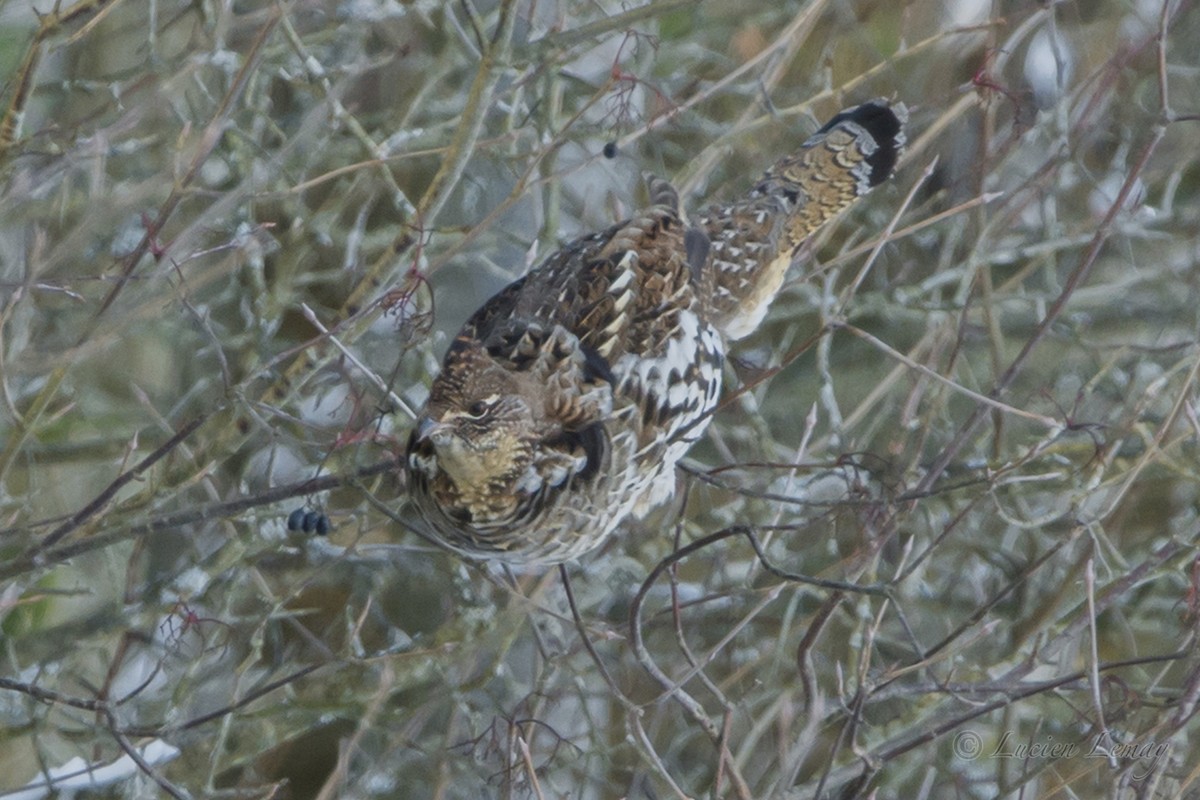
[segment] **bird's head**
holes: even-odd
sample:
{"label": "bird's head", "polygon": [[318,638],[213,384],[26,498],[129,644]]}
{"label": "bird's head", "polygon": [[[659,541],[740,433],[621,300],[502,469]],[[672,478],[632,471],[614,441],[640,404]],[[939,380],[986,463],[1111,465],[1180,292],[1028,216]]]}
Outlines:
{"label": "bird's head", "polygon": [[410,463],[429,472],[433,466],[432,457],[436,457],[436,469],[445,472],[460,488],[475,487],[498,481],[510,481],[522,474],[530,462],[537,429],[536,407],[520,382],[480,350],[450,362],[433,384],[429,400],[416,423],[409,444]]}

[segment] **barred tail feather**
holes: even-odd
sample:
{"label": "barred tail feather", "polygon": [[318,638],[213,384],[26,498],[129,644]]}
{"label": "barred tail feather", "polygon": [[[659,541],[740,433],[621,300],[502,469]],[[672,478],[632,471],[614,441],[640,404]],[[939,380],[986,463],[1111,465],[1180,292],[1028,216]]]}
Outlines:
{"label": "barred tail feather", "polygon": [[699,225],[711,242],[712,291],[709,302],[710,318],[727,340],[740,339],[756,329],[781,286],[787,270],[800,246],[825,224],[891,175],[905,144],[906,107],[883,100],[875,100],[840,112],[805,142],[798,152],[772,165],[744,198],[730,205],[713,207],[700,214]]}

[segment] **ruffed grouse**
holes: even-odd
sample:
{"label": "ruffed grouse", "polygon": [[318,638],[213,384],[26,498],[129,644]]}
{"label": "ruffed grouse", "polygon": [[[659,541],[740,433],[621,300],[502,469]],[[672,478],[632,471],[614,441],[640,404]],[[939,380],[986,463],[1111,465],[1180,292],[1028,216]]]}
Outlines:
{"label": "ruffed grouse", "polygon": [[674,465],[704,433],[719,398],[725,343],[748,335],[760,324],[800,246],[821,226],[891,175],[904,142],[905,107],[877,100],[840,112],[790,156],[772,166],[742,199],[705,210],[688,226],[673,187],[650,177],[651,206],[630,219],[574,241],[493,297],[474,313],[454,339],[409,441],[406,462],[413,504],[435,536],[461,555],[527,565],[561,563],[598,547],[628,516],[641,514],[670,497],[675,487]]}

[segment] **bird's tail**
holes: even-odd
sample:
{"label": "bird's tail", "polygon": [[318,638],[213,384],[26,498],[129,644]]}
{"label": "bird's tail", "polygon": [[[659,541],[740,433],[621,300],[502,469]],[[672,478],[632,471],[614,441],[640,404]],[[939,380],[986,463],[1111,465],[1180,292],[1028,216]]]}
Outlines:
{"label": "bird's tail", "polygon": [[908,116],[904,105],[875,100],[840,112],[804,143],[798,152],[774,164],[743,199],[728,205],[710,207],[701,214],[697,224],[707,234],[711,249],[711,295],[709,299],[710,319],[728,340],[740,339],[756,329],[781,286],[788,267],[801,245],[826,223],[891,175],[905,143],[904,126]]}

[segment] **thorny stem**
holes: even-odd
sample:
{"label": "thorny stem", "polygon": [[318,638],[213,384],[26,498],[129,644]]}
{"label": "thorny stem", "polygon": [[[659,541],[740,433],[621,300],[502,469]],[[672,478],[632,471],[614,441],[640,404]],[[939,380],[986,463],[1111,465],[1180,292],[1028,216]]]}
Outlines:
{"label": "thorny stem", "polygon": [[[1161,122],[1154,126],[1150,139],[1143,148],[1094,234],[1088,247],[1068,277],[1062,289],[1031,336],[1027,338],[1019,353],[996,382],[989,396],[998,400],[1008,389],[1021,371],[1032,352],[1038,346],[1061,315],[1077,288],[1085,282],[1113,230],[1116,219],[1125,210],[1127,201],[1137,185],[1143,172],[1166,133],[1165,122]],[[918,484],[918,491],[927,490],[937,482],[944,471],[971,439],[979,426],[989,415],[988,405],[979,403],[954,437],[934,461]],[[1170,19],[1168,11],[1170,0],[1164,0],[1158,35],[1160,101],[1165,102],[1165,59],[1163,42]],[[1165,116],[1169,109],[1164,105],[1161,111]]]}
{"label": "thorny stem", "polygon": [[43,538],[27,556],[33,559],[58,542],[103,509],[122,488],[138,477],[173,450],[199,428],[207,417],[198,417],[187,424],[166,442],[139,462],[132,468],[120,474],[100,494],[64,523]]}
{"label": "thorny stem", "polygon": [[430,182],[418,204],[416,216],[427,226],[432,225],[461,177],[472,154],[491,103],[491,97],[509,57],[514,22],[516,17],[517,0],[502,0],[498,12],[497,28],[486,52],[482,54],[475,78],[469,90],[460,121],[439,169]]}
{"label": "thorny stem", "polygon": [[[194,180],[220,140],[236,99],[240,97],[256,67],[263,48],[271,32],[285,13],[284,8],[275,5],[267,15],[267,20],[260,29],[233,83],[203,132],[198,149],[186,174],[178,180],[168,197],[160,207],[153,224],[148,226],[140,242],[124,260],[124,265],[116,282],[79,338],[77,346],[81,346],[91,339],[105,313],[121,292],[142,258],[152,249],[162,228],[184,197],[184,191]],[[68,367],[62,364],[52,372],[32,403],[30,412],[25,415],[25,421],[0,454],[0,481],[4,477],[14,457],[18,453],[44,411],[57,396],[68,373]],[[93,0],[85,0],[75,8]]]}
{"label": "thorny stem", "polygon": [[[753,546],[761,564],[766,571],[783,580],[814,585],[839,591],[850,591],[887,597],[887,590],[881,587],[859,586],[843,582],[813,578],[783,571],[768,561],[753,530],[743,526],[734,526],[696,540],[659,561],[640,587],[631,604],[630,615],[630,630],[631,646],[643,667],[692,717],[719,747],[722,740],[722,731],[708,715],[701,704],[676,681],[667,676],[656,664],[646,648],[643,636],[642,608],[650,589],[662,574],[680,560],[720,540],[739,535],[747,537]],[[735,782],[739,782],[737,772],[729,761],[730,770]]]}
{"label": "thorny stem", "polygon": [[168,781],[155,767],[145,760],[137,749],[119,729],[115,715],[110,708],[105,708],[104,714],[109,732],[118,745],[137,766],[140,771],[147,775],[165,792],[176,800],[190,800],[190,794]]}
{"label": "thorny stem", "polygon": [[32,93],[35,77],[46,39],[54,35],[63,27],[87,15],[99,14],[112,0],[80,0],[60,12],[57,7],[50,13],[39,15],[39,25],[19,67],[11,100],[0,123],[0,163],[4,160],[19,136],[25,111]]}
{"label": "thorny stem", "polygon": [[626,29],[641,21],[659,16],[676,9],[695,5],[695,0],[659,0],[612,15],[600,18],[567,31],[551,33],[531,43],[531,47],[567,49],[608,33]]}
{"label": "thorny stem", "polygon": [[[167,199],[163,203],[153,221],[147,228],[140,242],[125,259],[121,274],[96,313],[95,320],[101,318],[124,289],[128,280],[145,254],[151,250],[161,230],[183,199],[185,191],[194,182],[223,135],[236,101],[240,98],[251,78],[255,74],[266,43],[286,12],[288,7],[275,5],[268,13],[266,21],[260,29],[229,89],[202,133],[195,153],[187,171],[176,183]],[[87,341],[93,333],[93,327],[89,327],[80,340],[81,344]]]}
{"label": "thorny stem", "polygon": [[[169,531],[183,526],[236,516],[252,508],[277,503],[284,500],[353,485],[362,478],[398,471],[401,465],[391,459],[358,470],[348,475],[331,475],[314,478],[234,500],[212,504],[159,517],[149,522],[117,528],[109,531],[96,533],[84,539],[55,547],[39,549],[34,556],[26,555],[0,564],[0,581],[7,580],[29,571],[61,563],[84,553],[108,547],[120,542]],[[13,531],[0,531],[1,535]]]}

